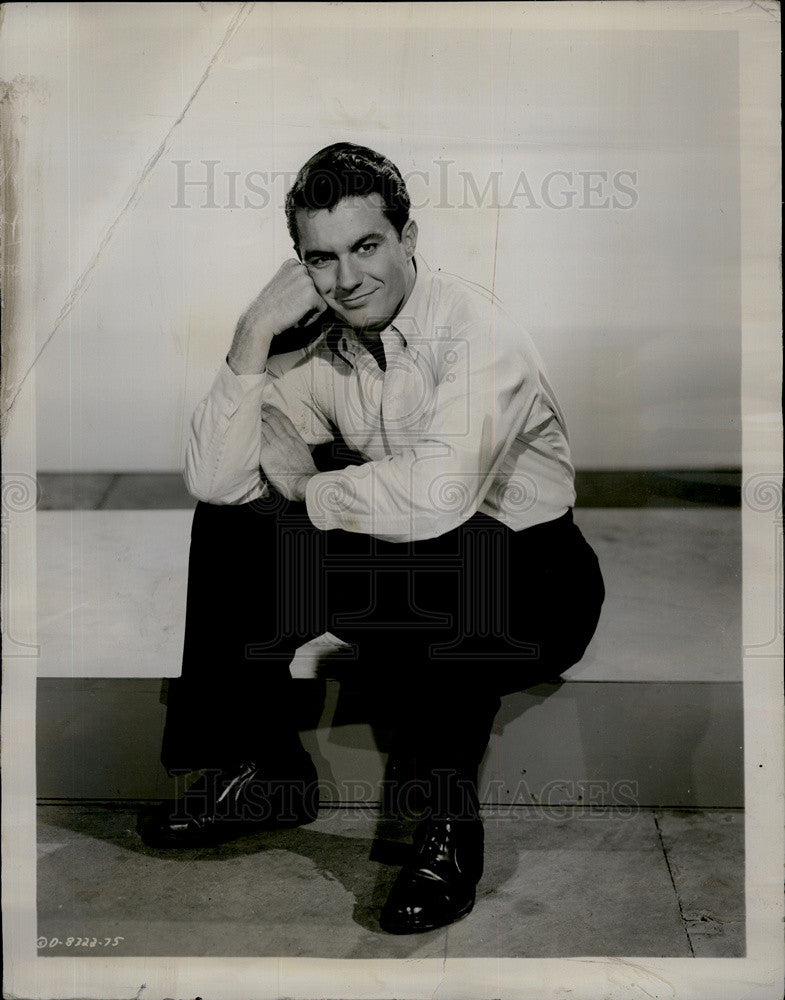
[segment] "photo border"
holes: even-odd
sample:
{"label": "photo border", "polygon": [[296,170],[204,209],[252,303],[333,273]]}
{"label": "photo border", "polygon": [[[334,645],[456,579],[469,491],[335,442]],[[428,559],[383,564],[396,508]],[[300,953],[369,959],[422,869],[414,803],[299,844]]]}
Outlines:
{"label": "photo border", "polygon": [[[287,996],[297,1000],[321,998],[460,998],[629,997],[634,987],[644,995],[737,1000],[742,987],[750,998],[781,997],[783,978],[783,693],[781,624],[776,618],[783,599],[777,577],[777,545],[782,546],[780,278],[780,75],[779,6],[771,3],[699,2],[440,4],[439,18],[492,18],[497,28],[514,19],[531,30],[725,30],[739,33],[741,144],[742,380],[743,457],[742,508],[744,611],[745,812],[747,955],[741,959],[579,957],[554,959],[338,960],[291,958],[243,959],[153,958],[37,958],[36,953],[35,673],[26,657],[9,655],[9,634],[4,632],[2,726],[3,766],[3,917],[6,996],[25,998],[219,998],[225,1000]],[[35,649],[35,509],[18,498],[11,504],[4,484],[4,595],[13,601],[11,642]],[[25,316],[31,314],[33,290],[28,282],[37,234],[25,233],[25,199],[35,198],[33,178],[24,183],[14,272],[4,259],[5,363],[25,371],[34,347],[23,337]],[[12,412],[4,417],[4,463],[8,485],[35,480],[35,385],[31,377],[16,398]],[[759,648],[758,624],[762,605],[774,609],[771,643]],[[407,3],[385,4],[403,24],[418,16]],[[310,18],[334,16],[336,6],[322,3],[309,6]],[[277,11],[296,20],[303,9],[297,4],[278,4]],[[20,172],[26,164],[17,160],[11,168]]]}

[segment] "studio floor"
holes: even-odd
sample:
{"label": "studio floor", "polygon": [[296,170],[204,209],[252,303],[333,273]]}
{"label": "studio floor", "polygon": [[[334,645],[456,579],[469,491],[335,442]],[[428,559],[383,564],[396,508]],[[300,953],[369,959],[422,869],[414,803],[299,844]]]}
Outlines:
{"label": "studio floor", "polygon": [[[325,809],[315,823],[295,830],[258,832],[217,848],[171,852],[146,848],[136,833],[133,808],[71,804],[39,807],[38,936],[47,940],[40,955],[163,956],[290,956],[343,958],[522,957],[610,956],[737,957],[745,955],[743,813],[736,810],[688,810],[486,809],[483,816],[486,835],[485,869],[473,912],[452,926],[418,935],[394,936],[381,932],[376,917],[403,859],[410,829],[369,809]],[[76,945],[75,939],[96,940],[95,947]]]}

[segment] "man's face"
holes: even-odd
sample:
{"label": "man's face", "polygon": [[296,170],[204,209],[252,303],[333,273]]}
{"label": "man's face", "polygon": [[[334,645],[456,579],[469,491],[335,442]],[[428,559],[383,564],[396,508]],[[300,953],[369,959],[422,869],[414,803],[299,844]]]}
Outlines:
{"label": "man's face", "polygon": [[343,199],[331,210],[297,210],[296,217],[300,254],[319,293],[338,317],[360,332],[376,332],[387,326],[411,291],[414,281],[414,271],[411,263],[416,244],[417,228],[413,220],[408,221],[400,236],[384,214],[382,197],[377,194]]}

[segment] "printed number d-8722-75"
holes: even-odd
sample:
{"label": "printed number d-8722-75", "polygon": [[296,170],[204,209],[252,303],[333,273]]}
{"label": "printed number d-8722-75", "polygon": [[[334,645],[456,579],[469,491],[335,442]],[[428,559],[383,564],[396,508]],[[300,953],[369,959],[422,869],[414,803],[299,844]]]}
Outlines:
{"label": "printed number d-8722-75", "polygon": [[102,938],[94,937],[77,937],[69,936],[64,939],[61,939],[55,936],[48,938],[43,936],[38,938],[37,945],[38,949],[48,948],[52,948],[61,946],[79,948],[116,947],[120,942],[124,941],[124,936],[106,937]]}

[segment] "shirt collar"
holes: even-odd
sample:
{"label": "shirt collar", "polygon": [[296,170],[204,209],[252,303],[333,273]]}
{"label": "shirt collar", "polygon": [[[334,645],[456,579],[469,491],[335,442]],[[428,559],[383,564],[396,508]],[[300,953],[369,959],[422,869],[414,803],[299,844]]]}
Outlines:
{"label": "shirt collar", "polygon": [[[419,258],[414,258],[416,272],[415,283],[406,302],[400,311],[382,333],[391,329],[397,331],[403,339],[405,345],[416,359],[418,352],[418,345],[427,335],[427,322],[433,276],[429,267]],[[353,360],[363,347],[359,337],[353,329],[335,319],[326,327],[326,342],[331,350],[349,364],[353,366]]]}

